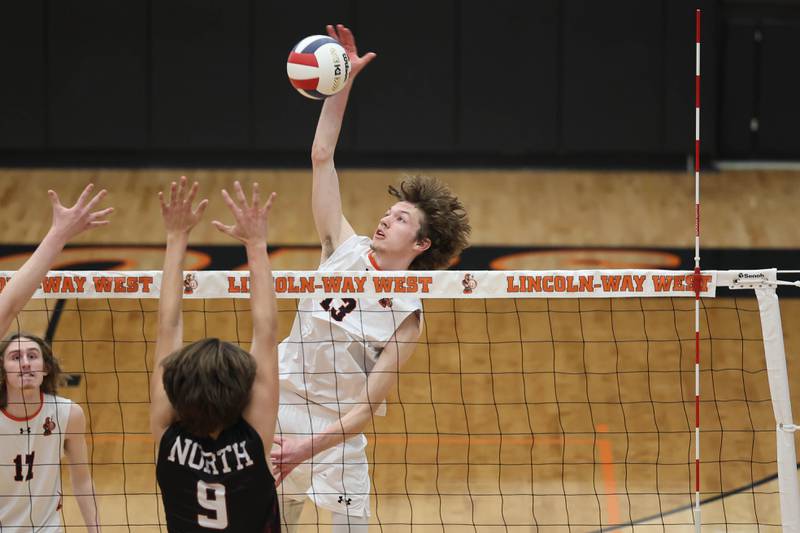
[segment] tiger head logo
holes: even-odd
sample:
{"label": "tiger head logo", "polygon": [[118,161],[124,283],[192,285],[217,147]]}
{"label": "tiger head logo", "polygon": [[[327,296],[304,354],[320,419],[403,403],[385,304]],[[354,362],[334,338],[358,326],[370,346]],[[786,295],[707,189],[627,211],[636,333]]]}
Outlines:
{"label": "tiger head logo", "polygon": [[55,423],[51,418],[52,417],[46,417],[44,424],[43,423],[44,436],[48,436],[52,434],[52,431],[56,428],[56,424]]}

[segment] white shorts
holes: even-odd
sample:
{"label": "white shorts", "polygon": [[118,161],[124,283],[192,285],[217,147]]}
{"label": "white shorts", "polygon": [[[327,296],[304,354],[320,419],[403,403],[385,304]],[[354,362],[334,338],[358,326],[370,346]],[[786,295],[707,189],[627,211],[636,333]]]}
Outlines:
{"label": "white shorts", "polygon": [[[370,517],[369,494],[370,490],[369,467],[365,451],[367,440],[364,435],[360,434],[321,452],[297,467],[282,481],[278,489],[283,498],[302,500],[308,497],[319,507],[335,512],[360,517]],[[321,406],[307,403],[304,399],[290,392],[282,391],[276,430],[276,436],[302,438],[321,432],[331,424],[338,421],[340,417],[337,413]]]}

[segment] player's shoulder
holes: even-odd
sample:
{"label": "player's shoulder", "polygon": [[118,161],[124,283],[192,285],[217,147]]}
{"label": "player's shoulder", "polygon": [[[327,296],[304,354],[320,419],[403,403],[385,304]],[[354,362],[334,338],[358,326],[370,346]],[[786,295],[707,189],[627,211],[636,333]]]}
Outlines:
{"label": "player's shoulder", "polygon": [[81,405],[67,398],[59,396],[54,396],[56,402],[57,416],[62,419],[67,419],[68,432],[83,434],[86,428],[87,421],[85,413]]}
{"label": "player's shoulder", "polygon": [[165,450],[173,445],[175,440],[182,435],[181,428],[177,422],[174,422],[166,427],[157,443],[159,452],[158,455],[158,460],[160,460],[161,456]]}
{"label": "player's shoulder", "polygon": [[64,413],[70,416],[83,416],[83,409],[79,404],[68,398],[55,394],[43,393],[43,404],[61,413]]}

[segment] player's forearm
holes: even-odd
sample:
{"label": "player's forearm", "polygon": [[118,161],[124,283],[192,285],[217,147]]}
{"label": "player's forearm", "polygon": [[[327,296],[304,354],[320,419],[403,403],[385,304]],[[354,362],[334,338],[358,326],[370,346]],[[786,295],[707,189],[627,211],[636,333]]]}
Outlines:
{"label": "player's forearm", "polygon": [[65,237],[57,233],[51,228],[40,244],[32,255],[12,278],[0,295],[0,326],[2,330],[0,334],[4,334],[12,321],[29,300],[40,284],[56,258],[63,249],[67,241]]}
{"label": "player's forearm", "polygon": [[362,404],[355,407],[341,418],[327,427],[320,433],[312,435],[308,440],[307,445],[312,455],[316,455],[322,451],[337,445],[348,439],[363,433],[364,429],[372,419],[375,410],[380,404],[380,402],[373,404]]}
{"label": "player's forearm", "polygon": [[89,533],[99,533],[100,529],[99,518],[97,512],[95,499],[93,495],[91,496],[80,496],[76,497],[83,518],[86,526]]}
{"label": "player's forearm", "polygon": [[380,407],[397,381],[397,373],[413,353],[420,333],[417,315],[412,315],[405,319],[385,348],[378,362],[371,372],[367,387],[361,395],[361,401],[346,414],[337,421],[327,427],[320,433],[313,436],[306,442],[314,455],[362,432],[374,415],[374,411]]}
{"label": "player's forearm", "polygon": [[312,161],[314,165],[332,160],[338,141],[349,96],[351,84],[349,84],[337,94],[328,98],[324,101],[318,122],[312,147]]}
{"label": "player's forearm", "polygon": [[[267,246],[266,242],[256,242],[246,244],[246,249],[250,271],[251,310],[253,321],[253,329],[254,341],[257,337],[262,341],[269,343],[274,343],[277,327],[277,307],[273,284],[273,279],[268,255],[266,250]],[[275,350],[269,350],[270,354]]]}
{"label": "player's forearm", "polygon": [[319,119],[312,149],[312,211],[316,228],[325,252],[330,253],[339,239],[339,235],[342,225],[342,210],[339,184],[333,157],[340,132],[350,88],[349,84],[341,92],[325,100]]}
{"label": "player's forearm", "polygon": [[181,325],[181,316],[183,285],[183,265],[188,239],[188,234],[168,234],[164,263],[162,272],[161,293],[159,300],[159,311],[158,316],[159,338],[164,338],[163,336],[173,334]]}
{"label": "player's forearm", "polygon": [[[76,499],[87,529],[90,533],[99,533],[100,529],[96,498],[94,487],[88,472],[87,472],[84,479],[78,479],[73,482],[73,489]],[[85,465],[81,468],[87,468]]]}

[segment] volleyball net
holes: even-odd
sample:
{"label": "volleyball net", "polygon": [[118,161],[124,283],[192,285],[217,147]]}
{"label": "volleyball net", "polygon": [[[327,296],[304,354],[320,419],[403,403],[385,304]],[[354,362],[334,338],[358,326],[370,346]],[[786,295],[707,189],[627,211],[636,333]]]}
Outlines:
{"label": "volleyball net", "polygon": [[[385,416],[375,416],[367,430],[372,522],[376,531],[693,531],[695,494],[698,481],[703,524],[733,530],[756,526],[762,531],[797,531],[800,526],[794,429],[781,316],[800,317],[800,300],[776,298],[776,270],[687,272],[647,270],[605,271],[555,272],[274,272],[281,338],[287,336],[300,298],[330,299],[333,308],[348,299],[382,299],[413,295],[422,299],[424,329],[411,359],[398,374]],[[166,531],[155,474],[154,446],[148,430],[149,382],[155,344],[160,272],[51,272],[13,329],[48,336],[69,382],[59,393],[81,404],[86,414],[91,467],[103,531]],[[248,347],[251,335],[247,272],[185,272],[184,330],[187,343],[210,335]],[[68,531],[82,531],[82,519],[63,468],[64,518]],[[328,531],[329,516],[307,505],[300,531]],[[699,378],[695,374],[695,284],[701,294]],[[699,380],[700,478],[695,470],[695,379]],[[0,287],[12,275],[0,274]]]}

